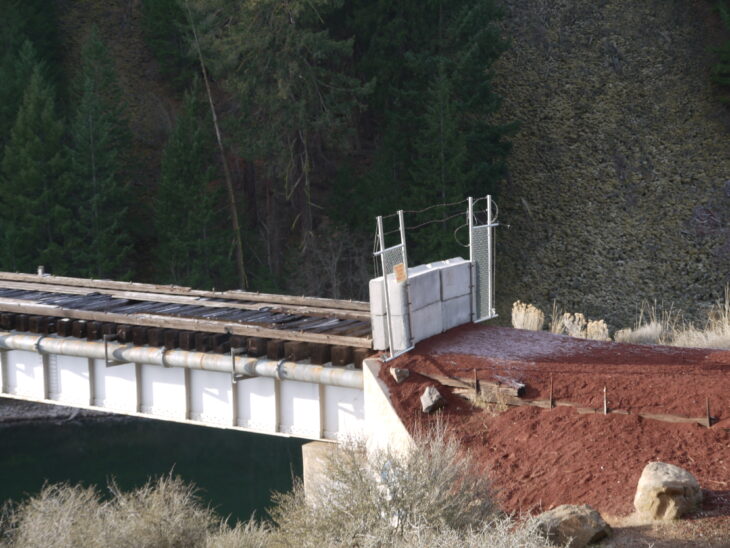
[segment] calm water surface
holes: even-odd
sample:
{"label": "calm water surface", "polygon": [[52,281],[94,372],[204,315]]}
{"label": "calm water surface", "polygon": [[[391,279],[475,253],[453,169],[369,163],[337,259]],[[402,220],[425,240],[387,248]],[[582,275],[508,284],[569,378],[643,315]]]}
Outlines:
{"label": "calm water surface", "polygon": [[142,419],[113,418],[109,420],[82,420],[63,422],[37,422],[15,425],[0,425],[0,504],[7,499],[17,500],[38,492],[44,483],[65,481],[105,487],[109,478],[114,477],[121,488],[126,490],[144,484],[149,477],[166,474],[171,471],[200,487],[200,496],[214,507],[220,515],[246,521],[253,511],[261,518],[270,504],[271,491],[285,491],[291,488],[293,474],[302,477],[301,446],[305,440],[285,438]]}

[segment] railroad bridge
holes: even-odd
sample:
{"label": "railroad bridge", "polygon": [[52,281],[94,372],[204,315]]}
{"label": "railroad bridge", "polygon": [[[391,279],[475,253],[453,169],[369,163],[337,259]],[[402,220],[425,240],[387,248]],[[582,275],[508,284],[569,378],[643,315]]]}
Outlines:
{"label": "railroad bridge", "polygon": [[269,434],[330,441],[361,435],[376,444],[385,444],[405,432],[376,376],[381,362],[412,349],[414,343],[467,322],[493,318],[493,228],[491,199],[486,196],[486,221],[479,225],[473,199],[468,200],[469,259],[455,258],[415,267],[408,267],[403,212],[398,212],[398,242],[388,246],[382,218],[378,218],[378,257],[381,275],[370,281],[370,302],[364,302],[231,291],[203,291],[184,287],[51,276],[40,270],[35,274],[0,272],[0,396]]}

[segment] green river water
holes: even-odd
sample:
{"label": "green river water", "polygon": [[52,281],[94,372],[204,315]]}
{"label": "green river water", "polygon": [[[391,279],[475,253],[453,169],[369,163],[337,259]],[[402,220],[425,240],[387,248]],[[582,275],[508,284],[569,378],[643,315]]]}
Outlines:
{"label": "green river water", "polygon": [[198,486],[202,499],[213,506],[221,516],[230,516],[234,520],[247,520],[253,511],[261,518],[269,506],[271,491],[285,491],[291,488],[293,475],[302,476],[301,446],[305,440],[262,435],[143,419],[113,417],[109,419],[39,422],[0,425],[0,504],[7,499],[17,500],[38,492],[44,483],[65,481],[103,487],[112,476],[123,490],[143,485],[148,478],[173,472]]}

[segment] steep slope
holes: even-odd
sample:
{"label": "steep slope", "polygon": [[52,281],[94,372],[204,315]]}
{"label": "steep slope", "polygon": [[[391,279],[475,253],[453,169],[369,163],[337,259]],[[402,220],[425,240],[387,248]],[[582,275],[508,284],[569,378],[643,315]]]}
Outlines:
{"label": "steep slope", "polygon": [[498,281],[501,313],[506,314],[513,299],[521,298],[546,307],[552,300],[593,317],[604,317],[615,326],[629,324],[642,298],[665,300],[691,313],[719,298],[730,270],[730,119],[709,79],[709,69],[714,61],[711,49],[721,34],[708,2],[675,0],[577,0],[570,2],[546,2],[542,0],[502,0],[506,10],[505,33],[512,38],[512,47],[497,64],[495,82],[505,100],[501,116],[521,123],[509,164],[509,176],[500,189],[501,221],[511,226],[499,232]]}

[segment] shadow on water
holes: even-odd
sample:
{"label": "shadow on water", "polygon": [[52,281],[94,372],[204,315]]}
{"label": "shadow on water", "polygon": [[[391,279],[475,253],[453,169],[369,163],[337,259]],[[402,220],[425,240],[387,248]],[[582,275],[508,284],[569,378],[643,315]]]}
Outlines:
{"label": "shadow on water", "polygon": [[253,511],[261,518],[269,506],[271,492],[290,490],[293,475],[301,477],[302,468],[301,447],[305,440],[279,437],[135,418],[112,418],[61,422],[34,422],[0,425],[0,504],[7,499],[19,500],[39,491],[45,481],[93,484],[105,490],[108,478],[114,477],[121,488],[127,490],[144,484],[148,478],[168,474],[170,470],[198,487],[200,497],[222,516],[230,515],[233,520],[247,520]]}

